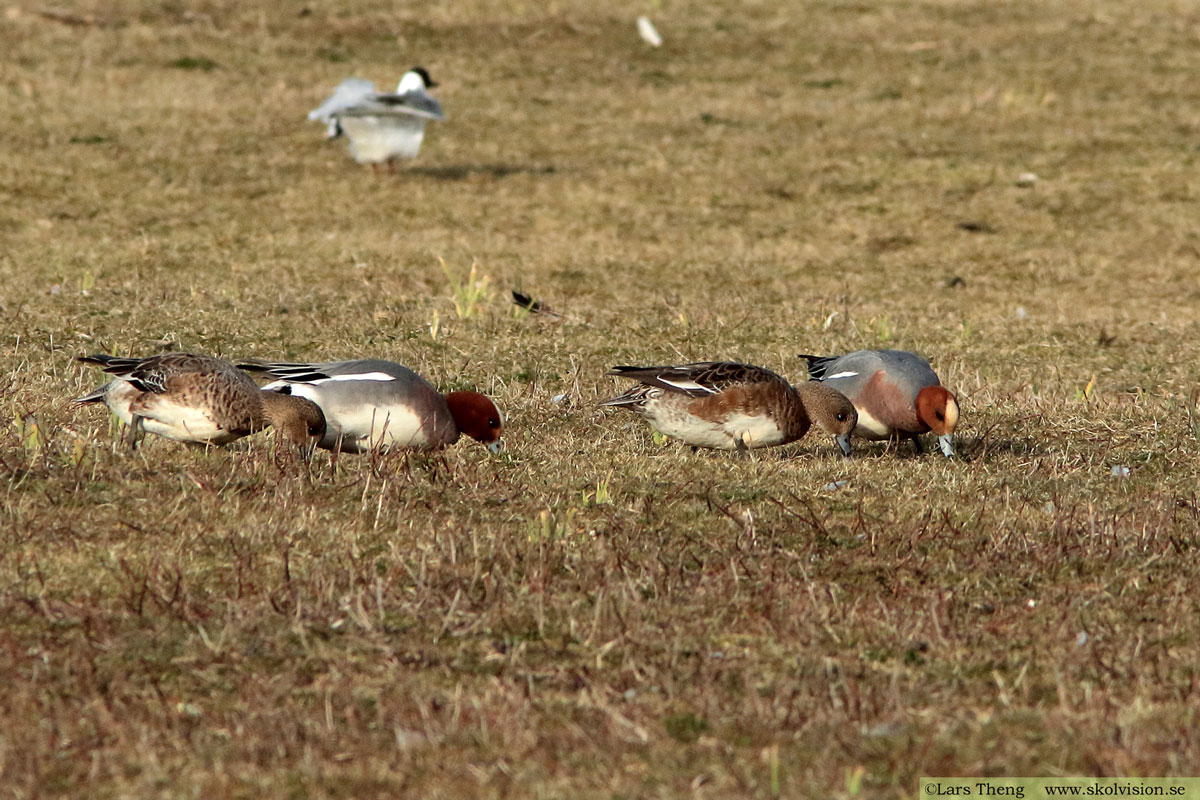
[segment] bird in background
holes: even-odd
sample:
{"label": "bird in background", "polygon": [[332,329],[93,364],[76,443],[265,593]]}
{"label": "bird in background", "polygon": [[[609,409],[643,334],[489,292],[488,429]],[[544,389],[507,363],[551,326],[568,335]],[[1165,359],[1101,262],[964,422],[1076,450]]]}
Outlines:
{"label": "bird in background", "polygon": [[661,36],[652,22],[647,16],[642,15],[637,18],[636,23],[637,30],[641,39],[651,46],[656,48],[662,46],[663,41]]}
{"label": "bird in background", "polygon": [[947,458],[954,455],[953,435],[959,422],[960,412],[956,396],[944,387],[926,359],[911,352],[892,350],[861,350],[838,356],[799,355],[807,361],[810,377],[840,391],[852,401],[858,413],[854,436],[870,440],[910,439],[919,453],[923,450],[918,436],[931,431],[937,436],[943,453]]}
{"label": "bird in background", "polygon": [[639,381],[639,385],[599,405],[628,408],[643,417],[662,433],[697,447],[742,451],[786,444],[803,437],[813,424],[832,434],[845,457],[851,453],[850,435],[858,419],[852,402],[834,389],[812,381],[795,386],[766,368],[734,362],[700,362],[685,365],[652,367],[618,366],[607,374]]}
{"label": "bird in background", "polygon": [[356,77],[348,78],[338,85],[329,97],[310,113],[307,118],[327,124],[327,138],[348,137],[350,154],[358,163],[370,163],[377,169],[385,162],[393,172],[396,159],[414,159],[420,151],[427,120],[444,120],[444,113],[439,103],[426,90],[437,86],[424,67],[417,66],[403,75],[394,93],[378,93],[372,81]]}
{"label": "bird in background", "polygon": [[98,366],[115,379],[74,401],[78,404],[103,403],[130,428],[127,441],[134,448],[147,433],[199,445],[223,445],[272,425],[307,452],[325,435],[325,419],[319,407],[307,399],[262,391],[248,374],[219,358],[189,353],[169,353],[145,358],[123,358],[102,354],[78,357],[81,362]]}

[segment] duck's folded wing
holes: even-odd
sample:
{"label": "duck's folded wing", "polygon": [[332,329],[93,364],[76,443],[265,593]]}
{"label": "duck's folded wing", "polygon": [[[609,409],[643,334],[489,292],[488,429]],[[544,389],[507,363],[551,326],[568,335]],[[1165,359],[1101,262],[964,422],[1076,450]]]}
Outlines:
{"label": "duck's folded wing", "polygon": [[718,394],[733,385],[751,383],[767,380],[781,380],[778,376],[766,369],[736,362],[699,362],[680,366],[650,367],[622,366],[614,367],[610,374],[637,380],[645,384],[655,386],[694,397],[703,397]]}
{"label": "duck's folded wing", "polygon": [[80,361],[100,365],[104,372],[125,379],[142,391],[156,393],[164,393],[167,379],[172,375],[194,372],[212,372],[218,363],[210,357],[187,353],[167,353],[157,356],[142,358],[120,358],[100,354],[79,358]]}
{"label": "duck's folded wing", "polygon": [[268,362],[249,361],[237,363],[238,368],[253,373],[263,373],[273,378],[288,382],[299,382],[303,383],[329,379],[330,375],[321,369],[323,365],[293,362]]}

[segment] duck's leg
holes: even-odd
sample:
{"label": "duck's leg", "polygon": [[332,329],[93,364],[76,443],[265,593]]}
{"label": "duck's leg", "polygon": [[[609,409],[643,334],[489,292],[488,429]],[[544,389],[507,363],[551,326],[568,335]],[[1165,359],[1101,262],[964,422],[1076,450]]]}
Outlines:
{"label": "duck's leg", "polygon": [[750,437],[747,432],[743,432],[734,439],[736,450],[740,459],[749,460],[749,449]]}
{"label": "duck's leg", "polygon": [[921,441],[919,436],[913,435],[911,438],[916,453],[920,455],[925,453],[925,449]]}
{"label": "duck's leg", "polygon": [[132,450],[136,450],[141,440],[145,436],[144,421],[144,417],[134,414],[132,416],[126,440]]}

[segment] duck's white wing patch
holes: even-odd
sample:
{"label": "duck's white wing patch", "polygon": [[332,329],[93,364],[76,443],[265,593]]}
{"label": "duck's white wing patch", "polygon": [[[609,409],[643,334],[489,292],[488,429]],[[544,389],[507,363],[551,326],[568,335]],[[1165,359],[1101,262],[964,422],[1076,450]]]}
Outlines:
{"label": "duck's white wing patch", "polygon": [[685,392],[700,391],[710,394],[718,394],[719,392],[711,387],[705,386],[690,380],[673,380],[661,377],[658,379],[663,383]]}
{"label": "duck's white wing patch", "polygon": [[822,380],[828,380],[833,379],[850,377],[857,376],[859,373],[855,371],[844,371],[831,375],[827,376]]}
{"label": "duck's white wing patch", "polygon": [[313,399],[311,393],[306,394],[299,391],[300,387],[333,382],[360,381],[372,381],[383,382],[396,380],[395,376],[380,372],[336,375],[311,381],[297,382],[286,379],[274,381],[263,386],[263,390],[276,391],[290,386],[293,394]]}
{"label": "duck's white wing patch", "polygon": [[383,382],[396,380],[395,376],[380,372],[372,372],[368,373],[346,374],[335,375],[309,382],[317,385],[330,382],[349,381],[376,381]]}

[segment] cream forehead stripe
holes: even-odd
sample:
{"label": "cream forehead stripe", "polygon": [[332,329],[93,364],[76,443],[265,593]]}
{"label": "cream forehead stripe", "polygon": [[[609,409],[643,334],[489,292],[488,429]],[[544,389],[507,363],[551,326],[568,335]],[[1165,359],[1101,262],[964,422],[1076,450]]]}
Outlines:
{"label": "cream forehead stripe", "polygon": [[959,415],[958,405],[955,399],[948,397],[945,410],[945,424],[948,429],[953,430],[956,426]]}

